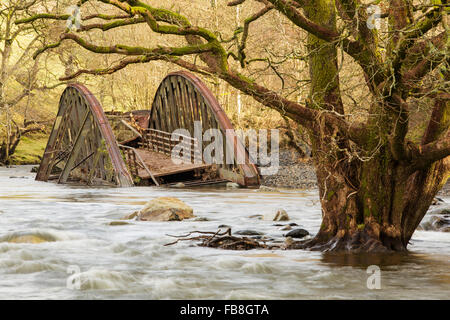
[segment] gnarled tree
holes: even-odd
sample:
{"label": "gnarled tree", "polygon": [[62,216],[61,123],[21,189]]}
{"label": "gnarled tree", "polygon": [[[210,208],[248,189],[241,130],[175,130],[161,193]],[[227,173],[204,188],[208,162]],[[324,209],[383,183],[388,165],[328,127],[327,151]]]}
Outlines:
{"label": "gnarled tree", "polygon": [[[450,154],[450,95],[448,91],[449,77],[449,40],[446,22],[448,7],[447,1],[424,2],[409,0],[378,1],[379,16],[371,14],[370,3],[360,0],[240,0],[229,2],[229,6],[243,5],[251,1],[254,11],[228,40],[200,26],[192,25],[186,17],[173,11],[156,7],[158,1],[81,0],[79,6],[101,2],[117,9],[116,14],[95,14],[83,17],[80,29],[76,33],[66,29],[57,42],[44,47],[36,55],[56,47],[69,40],[94,53],[122,55],[123,59],[115,65],[103,69],[79,70],[65,79],[85,74],[103,75],[113,73],[131,64],[162,60],[204,75],[217,77],[266,106],[275,110],[306,128],[309,132],[321,199],[323,222],[317,235],[312,240],[292,246],[322,250],[359,250],[363,251],[404,250],[435,196],[449,176]],[[244,75],[252,61],[266,61],[278,76],[283,79],[269,58],[249,58],[251,51],[247,44],[252,23],[275,11],[306,34],[306,60],[309,67],[309,97],[300,103]],[[185,45],[147,47],[118,44],[98,45],[83,35],[95,29],[106,31],[134,24],[145,24],[148,32],[184,39]],[[340,79],[340,53],[357,65],[365,80],[365,89],[370,95],[370,107],[366,117],[354,117],[343,101]],[[411,139],[411,130],[415,129],[410,123],[414,99],[423,99],[430,112],[425,129],[420,139]],[[17,24],[36,23],[44,19],[68,20],[69,15],[46,13],[16,21]],[[382,20],[385,30],[378,30],[376,24]]]}

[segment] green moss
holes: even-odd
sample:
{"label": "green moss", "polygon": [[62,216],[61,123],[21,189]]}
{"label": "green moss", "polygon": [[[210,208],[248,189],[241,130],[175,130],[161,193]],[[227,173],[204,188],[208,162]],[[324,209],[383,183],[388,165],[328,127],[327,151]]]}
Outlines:
{"label": "green moss", "polygon": [[361,231],[365,228],[365,224],[358,224],[357,227],[357,229]]}
{"label": "green moss", "polygon": [[335,193],[334,191],[330,190],[331,191],[328,191],[327,195],[327,199],[329,202]]}
{"label": "green moss", "polygon": [[17,165],[34,164],[39,164],[43,155],[48,139],[47,135],[43,135],[39,134],[41,135],[26,136],[22,138],[15,152],[11,158],[11,164]]}

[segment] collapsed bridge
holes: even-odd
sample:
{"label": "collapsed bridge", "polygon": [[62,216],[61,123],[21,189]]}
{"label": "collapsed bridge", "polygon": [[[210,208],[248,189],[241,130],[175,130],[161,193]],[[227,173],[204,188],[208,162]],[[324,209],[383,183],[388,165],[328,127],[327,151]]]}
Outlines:
{"label": "collapsed bridge", "polygon": [[[96,97],[82,84],[70,84],[61,95],[58,112],[35,180],[44,181],[52,180],[61,183],[79,183],[96,186],[101,185],[124,187],[136,185],[171,185],[181,182],[185,185],[200,185],[221,183],[231,181],[245,187],[257,187],[260,183],[259,173],[242,141],[238,138],[229,119],[212,93],[200,79],[192,74],[184,71],[170,73],[161,83],[156,93],[150,110],[141,110],[123,114],[113,112],[105,113]],[[212,159],[205,161],[202,152],[209,142],[198,139],[199,131],[201,135],[214,128],[221,136],[223,150],[215,151]],[[174,157],[174,148],[179,147],[189,152],[188,157],[192,161],[182,161]],[[232,155],[225,160],[223,155]]]}

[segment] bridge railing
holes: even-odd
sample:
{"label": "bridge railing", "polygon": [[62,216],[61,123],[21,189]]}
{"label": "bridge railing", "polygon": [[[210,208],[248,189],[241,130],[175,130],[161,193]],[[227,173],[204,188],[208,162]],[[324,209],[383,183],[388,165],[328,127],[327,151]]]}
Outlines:
{"label": "bridge railing", "polygon": [[[184,135],[176,133],[170,133],[163,131],[149,128],[144,130],[142,141],[140,145],[142,148],[162,153],[170,157],[175,157],[181,159],[183,158],[183,155],[177,154],[172,154],[173,148],[178,145],[178,146],[183,147],[183,151],[186,150],[190,150],[190,156],[191,162],[194,162],[194,159],[201,159],[201,151],[197,139]],[[178,139],[173,140],[174,137]]]}

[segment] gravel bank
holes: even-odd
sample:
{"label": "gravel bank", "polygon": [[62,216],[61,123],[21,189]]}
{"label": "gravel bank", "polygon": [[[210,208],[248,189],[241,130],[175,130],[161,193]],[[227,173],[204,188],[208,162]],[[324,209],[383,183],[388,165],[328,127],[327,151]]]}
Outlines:
{"label": "gravel bank", "polygon": [[[281,150],[280,149],[279,162],[280,160],[278,173],[274,175],[267,175],[262,177],[262,186],[284,188],[307,189],[313,189],[317,188],[317,183],[314,168],[311,161],[306,162],[300,158],[300,155],[294,150],[285,149]],[[450,180],[438,194],[442,196],[450,196]]]}
{"label": "gravel bank", "polygon": [[279,169],[277,173],[278,174],[262,176],[262,185],[269,187],[289,188],[302,189],[313,189],[317,188],[317,183],[313,165],[310,160],[307,162],[301,159],[298,151],[285,149],[280,151],[279,160]]}

